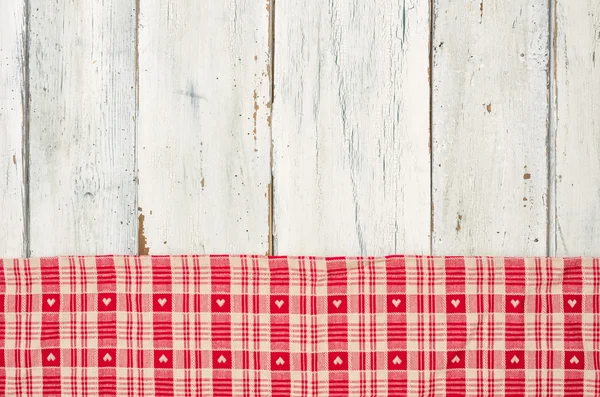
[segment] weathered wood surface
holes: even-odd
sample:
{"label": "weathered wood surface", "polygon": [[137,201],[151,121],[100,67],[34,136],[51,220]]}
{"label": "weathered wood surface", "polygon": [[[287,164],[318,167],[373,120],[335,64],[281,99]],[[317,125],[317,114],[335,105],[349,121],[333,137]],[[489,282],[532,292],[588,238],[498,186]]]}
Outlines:
{"label": "weathered wood surface", "polygon": [[0,2],[0,256],[123,253],[255,253],[341,255],[408,253],[511,255],[600,255],[597,235],[600,230],[600,108],[598,52],[600,48],[600,5],[596,0],[416,1],[347,2],[339,0],[253,1],[218,2],[177,0],[115,1],[14,0]]}
{"label": "weathered wood surface", "polygon": [[545,255],[547,247],[547,221],[548,165],[547,161],[549,36],[548,31],[548,2],[538,0],[515,0],[496,2],[435,0],[434,4],[433,47],[432,141],[433,223],[432,253],[436,254]]}
{"label": "weathered wood surface", "polygon": [[556,112],[555,153],[555,178],[556,199],[555,223],[553,231],[556,250],[550,253],[561,256],[576,255],[600,255],[600,38],[600,3],[595,0],[583,0],[579,1],[557,0],[554,21],[555,36],[553,42],[554,53],[556,62],[554,78]]}
{"label": "weathered wood surface", "polygon": [[139,173],[139,253],[267,253],[269,246],[270,121],[270,54],[269,41],[270,5],[268,1],[241,0],[236,2],[167,0],[146,0],[141,5],[139,20],[139,115],[137,158]]}
{"label": "weathered wood surface", "polygon": [[377,255],[398,252],[429,253],[430,240],[429,90],[428,75],[429,4],[418,0],[363,2],[301,0],[277,2],[275,24],[275,84],[273,124],[274,224],[274,251],[279,254],[336,255]]}
{"label": "weathered wood surface", "polygon": [[25,231],[25,181],[23,151],[23,139],[26,126],[25,110],[26,100],[26,17],[25,2],[12,0],[10,1],[0,1],[0,257],[19,257],[26,254],[26,248],[24,243]]}
{"label": "weathered wood surface", "polygon": [[136,15],[135,0],[81,0],[75,1],[29,0],[30,18],[30,110],[30,229],[31,255],[136,253],[135,174],[134,166],[135,122],[135,83]]}

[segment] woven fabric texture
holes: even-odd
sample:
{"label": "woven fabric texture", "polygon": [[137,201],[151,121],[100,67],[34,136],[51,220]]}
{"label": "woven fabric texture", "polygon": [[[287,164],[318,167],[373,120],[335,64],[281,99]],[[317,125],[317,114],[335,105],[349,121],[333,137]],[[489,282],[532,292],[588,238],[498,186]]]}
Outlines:
{"label": "woven fabric texture", "polygon": [[236,256],[106,256],[29,259],[6,259],[0,262],[0,389],[5,395],[28,396],[50,395],[97,396],[453,396],[591,396],[600,394],[600,260],[591,258],[523,258],[394,256],[378,258],[345,258]]}

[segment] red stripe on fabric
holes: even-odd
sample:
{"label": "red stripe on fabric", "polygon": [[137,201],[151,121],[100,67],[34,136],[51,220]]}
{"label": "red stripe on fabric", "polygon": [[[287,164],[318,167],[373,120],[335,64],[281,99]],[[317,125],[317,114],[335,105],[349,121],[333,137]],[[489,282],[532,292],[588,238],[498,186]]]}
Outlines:
{"label": "red stripe on fabric", "polygon": [[[328,335],[328,349],[327,356],[324,360],[329,371],[329,394],[334,395],[348,395],[349,387],[348,371],[349,367],[349,361],[352,357],[348,352],[348,334],[350,326],[348,322],[348,313],[352,313],[353,319],[358,311],[358,296],[348,294],[347,263],[335,257],[326,261],[326,279],[327,297],[317,297],[317,304],[326,307],[328,315],[327,321]],[[326,368],[318,368],[322,371]]]}
{"label": "red stripe on fabric", "polygon": [[[450,396],[460,396],[464,391],[466,387],[465,371],[464,369],[476,363],[468,363],[469,355],[465,352],[467,339],[466,313],[474,311],[469,309],[477,308],[477,301],[472,294],[466,294],[465,286],[466,274],[465,263],[464,258],[447,258],[445,262],[445,298],[437,303],[445,305],[447,334],[448,335],[447,344],[446,368],[451,375],[447,379],[452,380],[446,382],[446,393]],[[433,289],[437,286],[432,285]]]}
{"label": "red stripe on fabric", "polygon": [[[527,359],[525,348],[525,320],[524,313],[529,304],[526,300],[525,289],[526,275],[524,258],[508,258],[504,260],[505,270],[506,293],[504,303],[506,308],[505,323],[505,347],[506,351],[504,359],[505,365],[509,367],[506,372],[505,390],[507,396],[523,396],[525,393],[525,369],[520,367],[510,368],[509,364],[515,355],[521,364]],[[525,353],[521,356],[517,355],[520,351]]]}
{"label": "red stripe on fabric", "polygon": [[233,389],[231,373],[232,368],[241,366],[241,352],[232,350],[232,330],[231,311],[236,308],[235,298],[231,290],[231,268],[230,257],[218,257],[210,258],[210,287],[211,295],[207,298],[210,300],[211,320],[212,363],[214,382],[214,396],[230,397]]}
{"label": "red stripe on fabric", "polygon": [[289,283],[290,275],[288,263],[285,258],[269,258],[268,263],[270,286],[270,292],[267,302],[264,302],[264,307],[268,307],[271,314],[270,321],[271,355],[270,368],[273,372],[271,379],[271,392],[274,397],[289,397],[291,390],[291,369],[299,370],[292,367],[292,361],[297,359],[292,355],[290,347],[290,331],[291,317],[299,315],[300,305],[296,296],[291,296]]}
{"label": "red stripe on fabric", "polygon": [[153,328],[154,346],[153,357],[155,372],[155,392],[159,395],[173,395],[174,390],[173,375],[173,371],[179,369],[174,367],[175,359],[178,353],[173,350],[173,311],[181,312],[182,308],[176,303],[180,303],[173,293],[172,286],[171,263],[169,257],[151,257],[152,277],[152,294]]}
{"label": "red stripe on fabric", "polygon": [[[70,355],[69,349],[63,353],[60,348],[61,332],[59,318],[59,313],[61,310],[69,313],[68,307],[68,302],[63,302],[69,298],[69,294],[65,294],[61,295],[60,289],[61,285],[59,262],[58,258],[42,258],[40,261],[40,271],[43,276],[41,280],[41,289],[42,293],[40,305],[42,309],[41,336],[40,342],[41,352],[41,360],[43,376],[43,391],[44,395],[61,395],[61,373],[60,369],[61,365],[68,366],[68,362],[64,362]],[[25,260],[25,271],[29,272],[30,260]],[[71,287],[70,282],[65,280],[68,287]]]}

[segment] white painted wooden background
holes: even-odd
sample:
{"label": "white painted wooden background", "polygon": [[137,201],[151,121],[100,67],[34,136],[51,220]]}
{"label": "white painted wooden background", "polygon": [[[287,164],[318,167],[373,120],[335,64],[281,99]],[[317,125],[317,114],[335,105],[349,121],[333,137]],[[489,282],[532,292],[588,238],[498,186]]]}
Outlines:
{"label": "white painted wooden background", "polygon": [[600,255],[600,50],[600,3],[596,0],[383,0],[375,2],[336,0],[233,0],[229,1],[185,0],[1,0],[0,5],[0,256],[39,256],[71,254],[253,253],[323,255],[382,255],[391,253],[517,255]]}

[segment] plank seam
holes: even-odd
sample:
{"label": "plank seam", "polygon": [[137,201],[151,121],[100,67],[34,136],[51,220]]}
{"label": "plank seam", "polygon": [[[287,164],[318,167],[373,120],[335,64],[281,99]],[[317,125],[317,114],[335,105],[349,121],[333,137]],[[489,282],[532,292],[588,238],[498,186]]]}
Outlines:
{"label": "plank seam", "polygon": [[139,180],[138,157],[138,137],[139,115],[139,26],[140,4],[140,0],[136,0],[135,21],[135,101],[134,140],[133,144],[134,160],[135,190],[134,204],[133,208],[134,214],[133,219],[135,224],[136,220],[138,233],[134,233],[135,239],[137,240],[132,247],[137,247],[137,254],[140,255],[149,251],[146,245],[146,240],[144,235],[143,224],[144,219],[141,213],[136,218],[135,211],[139,211]]}
{"label": "plank seam", "polygon": [[23,246],[22,250],[24,257],[31,257],[30,234],[30,166],[30,108],[29,104],[30,98],[30,74],[29,65],[30,43],[30,0],[24,0],[24,34],[23,57],[22,74],[23,84],[22,97],[23,115],[22,138],[22,161],[23,183]]}
{"label": "plank seam", "polygon": [[556,215],[556,155],[557,99],[557,91],[556,77],[557,69],[556,60],[557,26],[557,15],[556,10],[557,0],[549,0],[548,20],[548,48],[549,52],[548,63],[548,122],[547,145],[547,163],[548,167],[547,171],[548,179],[547,208],[547,256],[555,256],[557,244],[556,237],[556,226],[557,222]]}
{"label": "plank seam", "polygon": [[[269,155],[270,179],[268,186],[268,246],[267,255],[274,255],[275,238],[274,233],[274,204],[273,206],[274,180],[273,153],[273,132],[272,121],[269,125],[270,153]],[[275,59],[275,0],[268,0],[269,8],[269,26],[268,26],[270,70],[270,103],[269,120],[273,120],[274,107],[274,103]]]}
{"label": "plank seam", "polygon": [[430,197],[430,225],[429,248],[429,253],[433,254],[434,217],[433,186],[433,43],[434,21],[434,0],[429,0],[429,44],[428,48],[429,52],[429,144],[429,167],[430,187],[429,191]]}

